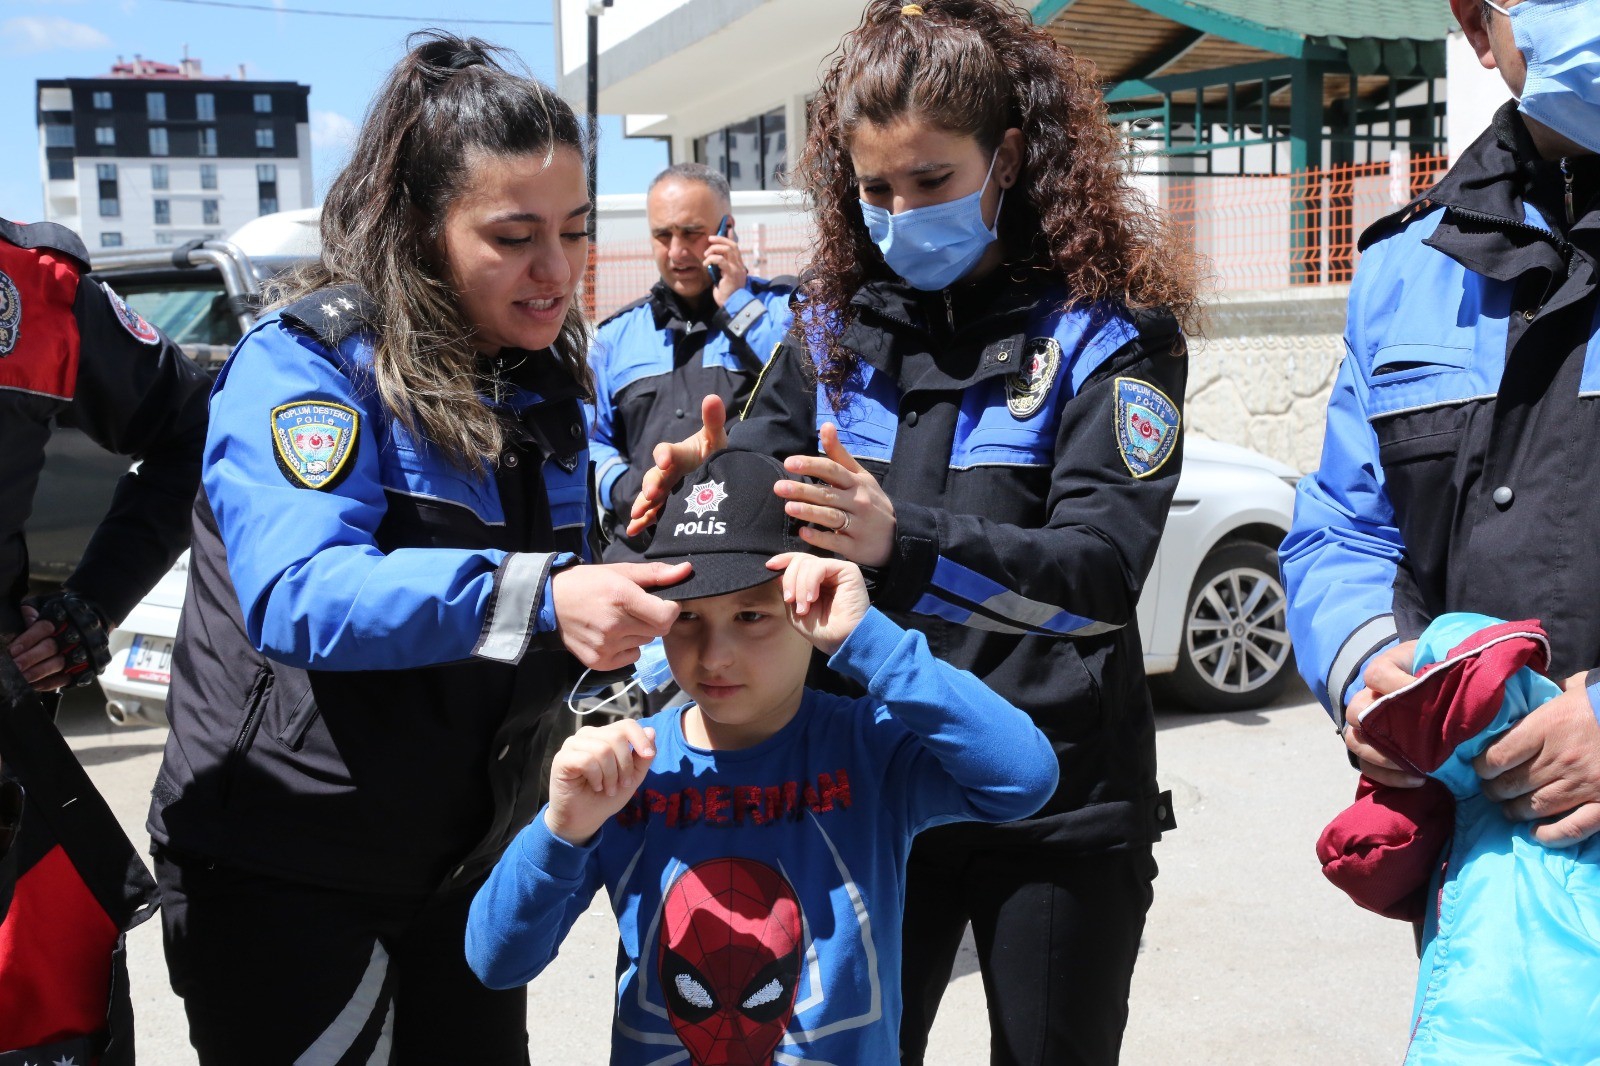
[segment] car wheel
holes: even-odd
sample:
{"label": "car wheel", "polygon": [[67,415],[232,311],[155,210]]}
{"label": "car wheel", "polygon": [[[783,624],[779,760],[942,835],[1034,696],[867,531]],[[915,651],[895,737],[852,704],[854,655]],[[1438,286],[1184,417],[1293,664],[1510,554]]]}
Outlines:
{"label": "car wheel", "polygon": [[1178,664],[1165,686],[1173,697],[1197,710],[1232,711],[1261,707],[1277,697],[1293,675],[1293,656],[1286,621],[1287,596],[1279,578],[1276,552],[1257,542],[1234,541],[1215,547],[1200,566],[1188,598]]}

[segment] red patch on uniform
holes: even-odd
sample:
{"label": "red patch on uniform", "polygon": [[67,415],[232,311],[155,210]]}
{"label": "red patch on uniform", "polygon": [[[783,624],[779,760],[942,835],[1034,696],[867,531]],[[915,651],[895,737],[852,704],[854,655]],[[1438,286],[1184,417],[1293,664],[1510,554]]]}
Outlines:
{"label": "red patch on uniform", "polygon": [[98,1032],[105,1027],[109,1001],[109,961],[120,934],[117,927],[83,881],[66,852],[57,845],[18,879],[9,911],[0,932],[0,1049],[26,1048]]}
{"label": "red patch on uniform", "polygon": [[78,366],[79,334],[73,308],[79,281],[79,267],[66,256],[44,249],[22,249],[0,239],[0,271],[9,281],[15,307],[7,314],[13,323],[8,352],[0,360],[0,388],[69,400],[74,397]]}

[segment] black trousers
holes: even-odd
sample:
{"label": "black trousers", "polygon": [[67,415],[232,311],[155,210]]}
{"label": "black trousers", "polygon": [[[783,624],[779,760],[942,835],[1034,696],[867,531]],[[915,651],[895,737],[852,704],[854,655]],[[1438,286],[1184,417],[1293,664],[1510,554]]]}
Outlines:
{"label": "black trousers", "polygon": [[155,868],[161,891],[165,951],[172,988],[184,1001],[192,1042],[203,1066],[417,1066],[456,1062],[487,1066],[527,1066],[526,991],[486,989],[465,965],[464,934],[467,911],[477,886],[430,899],[338,891],[246,872],[157,848]]}
{"label": "black trousers", "polygon": [[901,1063],[919,1066],[925,1058],[928,1036],[968,921],[972,926],[988,1005],[992,1066],[1107,1066],[1118,1061],[1127,1015],[1129,987],[1157,871],[1150,847],[1082,855],[1066,855],[1052,849],[988,848],[972,845],[970,831],[953,838],[937,828],[916,839],[909,862],[903,936]]}

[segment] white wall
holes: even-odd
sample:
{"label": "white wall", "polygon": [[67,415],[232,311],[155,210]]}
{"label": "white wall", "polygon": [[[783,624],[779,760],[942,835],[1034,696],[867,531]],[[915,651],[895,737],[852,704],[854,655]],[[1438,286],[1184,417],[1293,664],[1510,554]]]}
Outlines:
{"label": "white wall", "polygon": [[[601,54],[619,42],[635,35],[691,0],[614,0],[613,5],[605,10],[599,21],[598,47]],[[584,66],[587,53],[587,14],[590,0],[559,0],[557,14],[559,25],[558,53],[562,75],[569,75]]]}
{"label": "white wall", "polygon": [[1453,161],[1488,127],[1494,113],[1512,95],[1497,71],[1484,69],[1464,35],[1456,31],[1448,37],[1447,48],[1448,153]]}

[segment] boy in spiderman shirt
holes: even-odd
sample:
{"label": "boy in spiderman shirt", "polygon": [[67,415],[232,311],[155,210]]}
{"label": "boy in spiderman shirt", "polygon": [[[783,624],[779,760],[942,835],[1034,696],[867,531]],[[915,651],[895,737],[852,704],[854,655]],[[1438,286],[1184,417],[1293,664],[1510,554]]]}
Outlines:
{"label": "boy in spiderman shirt", "polygon": [[[1055,790],[1058,761],[1030,719],[971,675],[934,658],[921,634],[904,630],[870,606],[864,579],[855,564],[808,554],[772,485],[787,476],[776,459],[731,449],[715,456],[668,502],[648,557],[693,562],[689,580],[655,594],[680,602],[681,613],[664,642],[674,678],[694,702],[645,719],[580,730],[553,760],[550,802],[510,846],[472,903],[466,941],[468,962],[485,984],[502,989],[531,981],[554,957],[563,938],[601,885],[610,894],[627,963],[618,980],[612,1064],[892,1063],[898,1060],[901,935],[905,864],[914,833],[955,819],[1012,820],[1034,813]],[[866,688],[855,700],[804,687],[813,647],[829,655],[829,667]]]}

